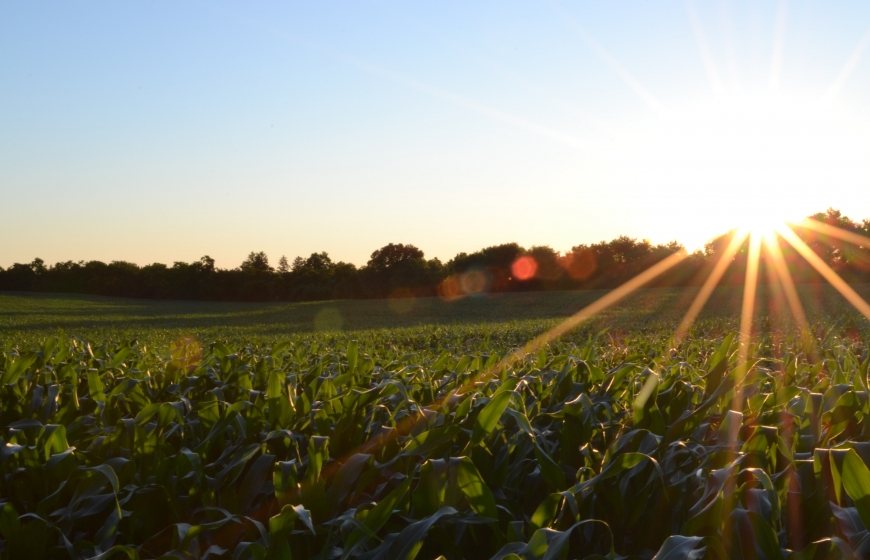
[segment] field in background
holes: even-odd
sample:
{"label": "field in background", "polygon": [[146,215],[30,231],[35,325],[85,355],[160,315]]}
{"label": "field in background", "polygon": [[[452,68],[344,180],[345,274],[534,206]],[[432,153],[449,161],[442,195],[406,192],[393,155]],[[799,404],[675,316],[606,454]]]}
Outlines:
{"label": "field in background", "polygon": [[363,300],[292,304],[242,304],[132,300],[56,295],[0,294],[0,559],[31,557],[144,558],[352,558],[633,559],[756,558],[785,560],[870,557],[870,392],[870,325],[826,286],[800,287],[812,326],[813,343],[795,335],[790,324],[767,315],[776,298],[763,297],[745,374],[740,368],[736,333],[742,290],[720,287],[689,338],[673,348],[673,331],[696,292],[684,289],[645,289],[547,346],[498,365],[536,335],[601,296],[603,292],[538,292],[456,300]]}
{"label": "field in background", "polygon": [[[207,338],[270,337],[321,331],[347,331],[433,325],[492,325],[503,322],[549,321],[567,317],[607,293],[602,290],[512,293],[447,301],[437,298],[370,300],[345,300],[297,303],[241,303],[145,300],[57,294],[0,293],[0,340],[11,341],[61,333],[77,336],[103,336],[121,333],[137,337],[169,332],[201,335]],[[697,291],[692,288],[651,288],[640,290],[593,321],[593,326],[630,330],[654,324],[664,328],[676,326]],[[829,285],[806,285],[798,287],[809,316],[847,316],[855,313]],[[742,288],[719,287],[714,294],[701,317],[739,317]],[[757,315],[766,316],[769,308],[763,289]],[[870,285],[860,285],[855,288],[866,298],[870,298]],[[779,308],[777,315],[788,316],[788,310]]]}

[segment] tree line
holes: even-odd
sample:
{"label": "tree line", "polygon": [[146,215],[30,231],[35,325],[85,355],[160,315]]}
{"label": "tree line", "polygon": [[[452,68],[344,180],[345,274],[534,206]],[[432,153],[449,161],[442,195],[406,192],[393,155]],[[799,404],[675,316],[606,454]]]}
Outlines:
{"label": "tree line", "polygon": [[[18,291],[65,292],[162,299],[245,300],[281,300],[298,301],[349,298],[437,296],[449,299],[482,293],[615,287],[684,247],[675,242],[654,245],[648,241],[622,236],[609,241],[577,245],[563,255],[547,246],[525,248],[516,243],[506,243],[459,255],[444,263],[437,258],[427,259],[423,251],[411,244],[391,243],[374,251],[365,266],[333,261],[325,251],[289,260],[282,256],[274,267],[265,252],[251,252],[236,269],[216,269],[214,259],[206,255],[194,262],[157,263],[141,266],[125,261],[64,261],[48,266],[41,258],[0,269],[0,290]],[[811,230],[799,229],[795,231],[828,265],[849,282],[870,282],[870,245],[856,246]],[[651,284],[657,286],[700,286],[728,243],[727,235],[710,242],[703,251],[697,251]],[[822,281],[818,273],[786,243],[780,244],[793,279],[801,283]],[[813,219],[870,238],[870,220],[855,222],[835,209],[813,215]],[[722,281],[727,284],[741,284],[747,261],[746,247],[735,255]],[[761,282],[767,280],[766,261],[762,261]]]}

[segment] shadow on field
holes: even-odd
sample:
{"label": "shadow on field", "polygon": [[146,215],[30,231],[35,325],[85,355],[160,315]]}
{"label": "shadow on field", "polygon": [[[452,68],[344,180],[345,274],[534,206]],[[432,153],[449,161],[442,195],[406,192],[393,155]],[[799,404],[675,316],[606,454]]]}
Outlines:
{"label": "shadow on field", "polygon": [[[374,329],[437,324],[469,324],[562,318],[570,315],[607,293],[602,290],[534,292],[500,294],[449,301],[433,298],[416,298],[377,300],[342,300],[295,303],[254,303],[144,300],[61,294],[0,293],[0,335],[22,332],[33,334],[64,332],[74,334],[95,330],[140,331],[158,329],[178,329],[192,331],[220,328],[239,328],[257,334],[281,334],[302,332]],[[641,290],[602,314],[601,319],[607,323],[636,326],[650,321],[661,322],[678,321],[698,291],[694,288],[650,288]],[[838,294],[830,286],[807,285],[800,287],[801,296],[808,313],[830,312],[844,306]],[[738,316],[743,288],[726,286],[716,289],[705,310],[704,316]],[[777,302],[762,290],[758,307],[761,316]],[[865,297],[870,291],[870,285],[856,287]]]}

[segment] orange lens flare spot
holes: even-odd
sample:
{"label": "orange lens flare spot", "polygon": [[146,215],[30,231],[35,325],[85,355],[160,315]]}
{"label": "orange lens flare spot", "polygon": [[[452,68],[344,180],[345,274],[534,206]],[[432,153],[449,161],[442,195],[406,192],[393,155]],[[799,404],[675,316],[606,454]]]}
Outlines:
{"label": "orange lens flare spot", "polygon": [[450,275],[441,282],[438,287],[438,294],[444,301],[451,301],[463,297],[464,293],[457,275]]}
{"label": "orange lens flare spot", "polygon": [[444,279],[438,286],[438,294],[444,301],[451,301],[468,296],[472,296],[484,293],[489,290],[491,282],[491,276],[487,271],[475,268],[465,272],[452,275]]}
{"label": "orange lens flare spot", "polygon": [[400,288],[393,291],[389,296],[388,305],[392,311],[398,314],[406,314],[412,312],[416,304],[415,294],[410,289],[404,288]]}
{"label": "orange lens flare spot", "polygon": [[518,258],[514,261],[511,267],[511,272],[513,277],[521,281],[529,280],[534,277],[537,271],[538,267],[536,260],[530,256],[526,255]]}
{"label": "orange lens flare spot", "polygon": [[563,268],[573,279],[584,280],[592,276],[597,268],[597,261],[594,251],[587,249],[572,252],[565,256],[563,263]]}
{"label": "orange lens flare spot", "polygon": [[473,269],[461,275],[460,280],[460,284],[465,295],[473,295],[482,293],[488,290],[490,280],[489,276],[485,271],[477,269]]}

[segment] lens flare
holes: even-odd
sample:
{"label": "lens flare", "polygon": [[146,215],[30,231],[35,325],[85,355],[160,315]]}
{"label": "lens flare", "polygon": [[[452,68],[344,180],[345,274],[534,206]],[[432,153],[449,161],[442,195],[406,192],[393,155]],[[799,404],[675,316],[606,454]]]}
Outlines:
{"label": "lens flare", "polygon": [[340,311],[333,307],[324,307],[317,312],[313,320],[315,331],[340,331],[344,324],[344,319]]}
{"label": "lens flare", "polygon": [[538,268],[538,264],[534,258],[528,255],[524,255],[516,259],[511,266],[511,272],[513,277],[521,281],[525,281],[534,278]]}
{"label": "lens flare", "polygon": [[570,277],[577,280],[584,280],[590,277],[597,269],[597,259],[595,253],[590,249],[579,249],[567,254],[562,261],[563,267]]}
{"label": "lens flare", "polygon": [[388,298],[388,306],[395,314],[407,314],[414,310],[417,302],[414,294],[410,289],[404,288],[400,288],[393,291]]}
{"label": "lens flare", "polygon": [[[736,457],[741,428],[753,426],[756,421],[746,409],[745,390],[750,380],[753,338],[756,330],[754,322],[758,298],[759,275],[762,263],[773,268],[768,271],[768,277],[778,282],[784,298],[804,336],[808,335],[808,323],[785,259],[778,245],[781,239],[786,241],[860,312],[870,319],[870,306],[829,266],[781,220],[756,217],[745,220],[738,229],[722,245],[722,252],[678,327],[674,339],[677,343],[687,336],[692,324],[729,267],[743,247],[747,245],[736,366],[734,370],[734,393],[730,408],[723,417],[719,433],[726,438],[727,449],[732,457]],[[578,326],[582,322],[602,312],[682,262],[688,256],[684,250],[669,256],[536,337],[470,378],[463,385],[437,398],[429,407],[452,406],[458,401],[456,397],[516,364]],[[326,465],[321,476],[325,479],[333,477],[343,462],[356,453],[370,453],[409,433],[425,419],[425,414],[403,417],[394,427],[379,433],[338,460]],[[478,282],[486,283],[487,279],[483,272],[479,277],[468,273],[452,276],[442,284],[438,292],[446,299],[462,297],[479,288]],[[527,255],[516,260],[511,268],[513,277],[520,280],[534,278],[538,266],[533,258]],[[729,479],[723,491],[726,500],[735,500],[735,480]],[[833,236],[862,243],[866,240],[839,231],[825,231]],[[788,531],[796,534],[801,532],[801,526],[791,524]],[[788,506],[792,514],[799,506],[789,500]],[[790,433],[788,426],[783,426],[783,433]],[[814,353],[808,352],[809,359],[814,359]],[[790,489],[795,482],[789,479]]]}

